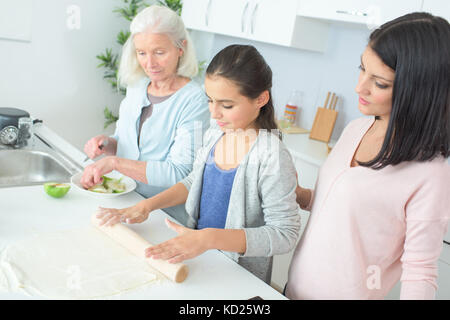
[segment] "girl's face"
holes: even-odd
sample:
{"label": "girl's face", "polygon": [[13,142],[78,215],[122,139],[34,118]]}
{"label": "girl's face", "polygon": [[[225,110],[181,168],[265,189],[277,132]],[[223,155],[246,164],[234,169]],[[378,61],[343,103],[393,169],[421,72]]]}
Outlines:
{"label": "girl's face", "polygon": [[368,45],[361,57],[360,73],[357,86],[356,86],[355,90],[359,95],[359,100],[358,109],[365,115],[378,116],[382,119],[389,119],[392,107],[392,93],[395,74],[394,70],[387,66]]}
{"label": "girl's face", "polygon": [[260,110],[269,100],[269,93],[266,89],[260,96],[255,99],[251,99],[241,94],[238,86],[232,81],[220,76],[209,76],[207,75],[205,79],[205,92],[208,97],[209,109],[211,113],[211,117],[216,120],[223,131],[231,129],[233,130],[242,129],[257,129],[254,123],[259,114]]}
{"label": "girl's face", "polygon": [[148,32],[136,34],[133,39],[136,50],[137,59],[140,65],[149,78],[153,81],[160,81],[176,75],[179,58],[183,55],[183,50],[176,47],[167,35]]}

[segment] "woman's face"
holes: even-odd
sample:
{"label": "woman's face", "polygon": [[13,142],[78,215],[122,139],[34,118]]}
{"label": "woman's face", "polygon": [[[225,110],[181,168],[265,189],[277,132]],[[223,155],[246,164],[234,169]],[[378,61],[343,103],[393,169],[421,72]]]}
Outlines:
{"label": "woman's face", "polygon": [[223,131],[231,129],[234,130],[241,129],[245,130],[250,128],[257,129],[253,124],[259,114],[260,108],[266,104],[269,98],[269,91],[264,91],[260,96],[255,99],[251,99],[241,94],[239,88],[234,82],[230,81],[223,77],[219,76],[206,76],[205,81],[205,90],[209,103],[209,109],[211,113],[211,117],[216,120]]}
{"label": "woman's face", "polygon": [[394,70],[387,66],[369,46],[367,46],[361,57],[360,73],[357,86],[356,86],[355,90],[359,95],[358,109],[365,115],[378,116],[382,119],[385,118],[389,119],[392,107],[392,93],[395,74]]}
{"label": "woman's face", "polygon": [[167,35],[148,32],[136,34],[133,39],[136,50],[137,60],[144,71],[152,81],[160,81],[176,75],[179,58],[183,55],[183,50],[176,47]]}

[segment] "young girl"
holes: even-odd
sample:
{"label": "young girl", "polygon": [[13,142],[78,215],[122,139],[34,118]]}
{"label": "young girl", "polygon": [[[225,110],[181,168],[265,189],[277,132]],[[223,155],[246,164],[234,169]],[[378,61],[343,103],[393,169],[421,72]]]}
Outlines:
{"label": "young girl", "polygon": [[176,238],[146,249],[146,256],[175,263],[197,256],[209,249],[218,249],[266,282],[270,284],[273,255],[289,252],[296,243],[300,227],[300,218],[296,201],[296,171],[289,153],[273,130],[277,132],[271,95],[272,71],[258,52],[253,46],[233,45],[222,50],[213,58],[206,72],[205,87],[212,119],[211,127],[204,135],[204,147],[199,150],[191,174],[186,178],[165,191],[132,207],[119,210],[101,208],[97,216],[108,226],[120,221],[131,223],[140,223],[146,220],[151,211],[185,203],[189,217],[186,228],[166,219],[167,224],[179,234]]}

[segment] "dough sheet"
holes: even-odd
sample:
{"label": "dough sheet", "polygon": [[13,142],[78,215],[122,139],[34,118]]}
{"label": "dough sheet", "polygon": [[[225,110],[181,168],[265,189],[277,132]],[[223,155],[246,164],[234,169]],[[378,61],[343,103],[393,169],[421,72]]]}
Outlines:
{"label": "dough sheet", "polygon": [[118,294],[149,284],[162,279],[158,272],[152,269],[142,257],[138,257],[94,227],[90,226],[85,228],[39,234],[17,242],[8,246],[1,252],[0,261],[0,291],[12,292],[17,291],[24,291],[29,294],[54,299],[85,299],[100,298]]}

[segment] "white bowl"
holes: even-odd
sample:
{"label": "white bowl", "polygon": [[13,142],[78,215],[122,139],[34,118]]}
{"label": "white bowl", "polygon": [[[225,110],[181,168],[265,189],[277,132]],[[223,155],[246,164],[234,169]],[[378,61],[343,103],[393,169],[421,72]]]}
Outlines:
{"label": "white bowl", "polygon": [[123,182],[126,188],[124,192],[118,193],[101,193],[90,191],[86,189],[82,186],[80,182],[83,172],[77,173],[71,177],[71,183],[74,187],[76,189],[84,193],[95,197],[102,198],[112,198],[124,195],[132,191],[136,188],[136,182],[132,179],[116,171],[113,171],[105,175],[105,176],[116,179],[122,178],[121,182]]}

